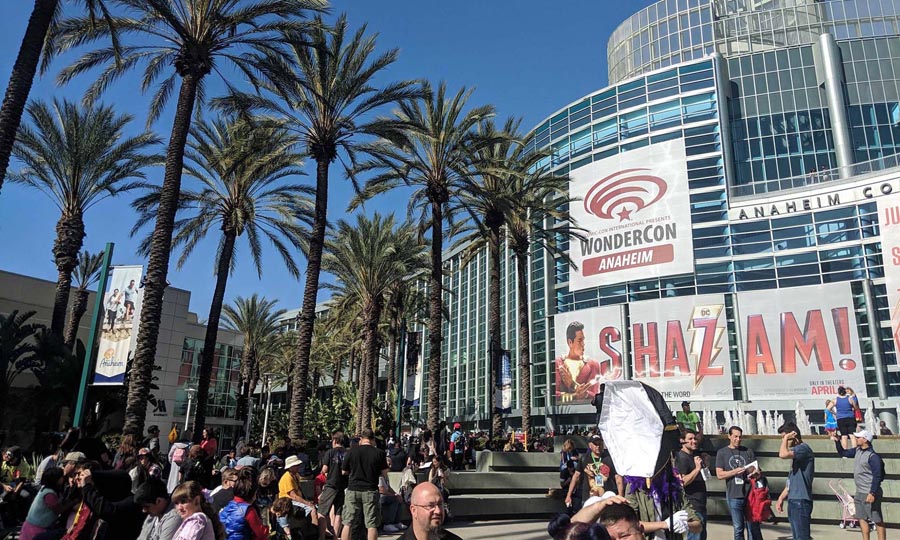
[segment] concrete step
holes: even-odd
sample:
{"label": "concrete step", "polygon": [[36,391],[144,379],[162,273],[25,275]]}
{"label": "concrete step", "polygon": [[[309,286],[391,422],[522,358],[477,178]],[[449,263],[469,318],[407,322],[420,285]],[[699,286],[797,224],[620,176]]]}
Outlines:
{"label": "concrete step", "polygon": [[449,499],[450,510],[454,518],[471,520],[480,519],[488,519],[492,520],[510,518],[525,519],[548,518],[558,513],[565,511],[565,505],[561,499],[548,497],[545,495],[533,494],[506,493],[508,494],[485,494],[451,495]]}

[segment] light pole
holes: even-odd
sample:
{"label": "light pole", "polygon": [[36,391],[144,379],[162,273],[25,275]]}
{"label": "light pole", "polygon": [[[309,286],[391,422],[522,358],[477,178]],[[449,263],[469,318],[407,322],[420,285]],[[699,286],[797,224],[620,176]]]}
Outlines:
{"label": "light pole", "polygon": [[188,387],[186,390],[188,400],[187,401],[187,406],[186,411],[184,431],[186,432],[188,430],[189,426],[191,407],[194,396],[196,393],[196,389],[192,387]]}
{"label": "light pole", "polygon": [[277,373],[270,373],[263,373],[265,387],[267,394],[267,398],[264,413],[264,423],[262,435],[262,445],[266,446],[267,436],[268,422],[271,406],[271,400],[272,388],[271,379]]}

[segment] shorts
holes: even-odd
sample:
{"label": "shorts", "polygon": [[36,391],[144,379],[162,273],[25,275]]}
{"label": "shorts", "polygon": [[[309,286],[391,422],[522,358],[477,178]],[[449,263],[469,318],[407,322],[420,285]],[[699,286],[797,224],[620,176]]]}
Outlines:
{"label": "shorts", "polygon": [[855,510],[854,517],[861,520],[871,521],[877,523],[882,523],[884,522],[881,510],[881,500],[883,497],[880,489],[874,503],[865,503],[868,493],[857,493],[854,497]]}
{"label": "shorts", "polygon": [[849,417],[847,418],[841,418],[837,420],[839,433],[843,436],[848,436],[856,432],[857,426],[857,420],[853,417]]}
{"label": "shorts", "polygon": [[380,504],[380,494],[376,491],[355,491],[347,490],[345,494],[345,501],[342,516],[342,520],[345,526],[354,527],[358,527],[362,518],[365,528],[380,528],[382,524],[382,520]]}
{"label": "shorts", "polygon": [[309,517],[313,510],[313,507],[297,501],[293,500],[292,499],[292,503],[294,507],[298,508],[303,510],[305,517]]}
{"label": "shorts", "polygon": [[123,306],[126,308],[131,307],[133,310],[134,306],[134,303],[135,302],[126,300],[123,302]]}
{"label": "shorts", "polygon": [[319,498],[318,512],[323,515],[327,516],[331,509],[334,508],[336,514],[341,515],[344,506],[345,496],[345,491],[334,488],[328,485],[325,485],[320,493]]}

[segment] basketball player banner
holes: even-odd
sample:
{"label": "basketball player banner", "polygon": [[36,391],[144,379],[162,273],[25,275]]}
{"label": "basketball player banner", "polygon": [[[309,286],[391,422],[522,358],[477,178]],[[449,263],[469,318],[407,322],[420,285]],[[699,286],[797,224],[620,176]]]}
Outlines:
{"label": "basketball player banner", "polygon": [[866,398],[866,388],[852,294],[849,282],[737,293],[746,386],[749,399],[813,399],[836,395],[838,386],[851,386],[860,398]]}
{"label": "basketball player banner", "polygon": [[583,239],[570,241],[569,255],[578,268],[570,271],[569,289],[573,291],[630,281],[670,275],[692,273],[694,261],[685,147],[683,139],[676,139],[621,153],[570,171],[569,195],[580,200],[570,204],[570,215],[586,232]]}
{"label": "basketball player banner", "polygon": [[699,295],[636,302],[629,304],[631,335],[632,378],[655,387],[666,400],[733,400],[731,364],[724,295]]}
{"label": "basketball player banner", "polygon": [[407,334],[406,355],[405,353],[406,373],[405,386],[403,396],[403,406],[408,407],[414,407],[419,405],[421,389],[421,379],[420,374],[422,370],[421,340],[422,332],[409,332]]}
{"label": "basketball player banner", "polygon": [[103,302],[102,310],[103,315],[100,327],[99,346],[95,366],[93,385],[118,385],[124,383],[124,376],[128,362],[131,358],[136,344],[142,301],[141,277],[143,270],[143,266],[116,266],[111,268],[106,290],[102,297],[96,300]]}

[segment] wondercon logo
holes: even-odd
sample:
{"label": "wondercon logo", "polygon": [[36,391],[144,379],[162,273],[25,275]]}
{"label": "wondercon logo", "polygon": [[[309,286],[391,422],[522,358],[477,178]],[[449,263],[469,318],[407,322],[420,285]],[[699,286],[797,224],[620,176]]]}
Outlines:
{"label": "wondercon logo", "polygon": [[632,214],[652,205],[661,199],[667,191],[667,185],[664,180],[654,175],[647,173],[650,169],[642,168],[633,168],[616,172],[604,178],[592,186],[588,191],[584,200],[584,209],[588,213],[602,219],[614,219],[614,215],[621,222],[631,219]]}

